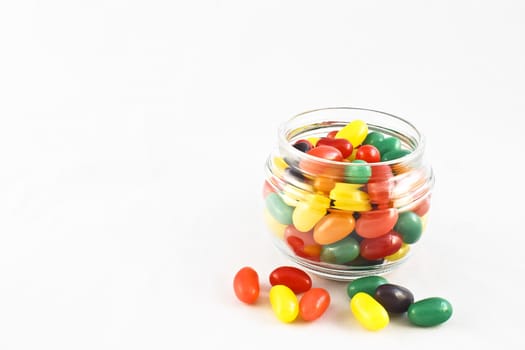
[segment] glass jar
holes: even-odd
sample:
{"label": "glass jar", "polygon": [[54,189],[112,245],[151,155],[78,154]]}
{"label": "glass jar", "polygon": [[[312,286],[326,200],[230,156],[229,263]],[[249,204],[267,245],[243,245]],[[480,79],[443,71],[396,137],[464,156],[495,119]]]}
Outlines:
{"label": "glass jar", "polygon": [[[330,279],[346,281],[369,275],[382,275],[399,266],[407,260],[425,230],[434,178],[433,170],[424,157],[425,139],[419,130],[408,121],[387,113],[361,108],[335,107],[313,110],[299,114],[283,123],[278,131],[278,146],[268,157],[265,168],[266,174],[263,192],[265,203],[265,223],[277,248],[293,261],[316,275]],[[344,137],[347,141],[332,141]]]}

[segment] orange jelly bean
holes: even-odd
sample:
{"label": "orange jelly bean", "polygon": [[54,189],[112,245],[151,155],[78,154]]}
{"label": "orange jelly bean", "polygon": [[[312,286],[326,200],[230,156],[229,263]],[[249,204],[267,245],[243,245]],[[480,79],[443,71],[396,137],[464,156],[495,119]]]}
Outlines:
{"label": "orange jelly bean", "polygon": [[351,213],[331,212],[322,218],[314,227],[313,238],[317,243],[322,245],[334,243],[348,236],[353,230],[355,226],[355,220]]}

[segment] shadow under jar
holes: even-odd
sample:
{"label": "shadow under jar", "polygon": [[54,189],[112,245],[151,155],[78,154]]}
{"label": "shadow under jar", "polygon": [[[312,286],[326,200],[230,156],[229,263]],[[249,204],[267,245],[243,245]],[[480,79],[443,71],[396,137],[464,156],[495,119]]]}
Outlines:
{"label": "shadow under jar", "polygon": [[390,114],[368,109],[345,107],[335,107],[314,110],[299,114],[282,124],[278,132],[278,147],[269,156],[266,163],[266,178],[263,188],[265,204],[265,221],[276,245],[286,256],[309,271],[324,278],[339,280],[352,280],[359,277],[385,274],[405,262],[414,246],[420,239],[425,229],[434,179],[433,170],[424,157],[424,136],[410,122]]}

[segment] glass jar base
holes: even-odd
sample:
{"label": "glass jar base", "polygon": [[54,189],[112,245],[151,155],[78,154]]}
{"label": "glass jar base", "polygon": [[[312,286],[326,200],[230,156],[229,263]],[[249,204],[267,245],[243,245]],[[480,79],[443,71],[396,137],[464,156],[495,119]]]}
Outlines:
{"label": "glass jar base", "polygon": [[408,259],[410,254],[408,254],[399,260],[386,262],[380,264],[363,266],[338,265],[314,261],[295,255],[288,247],[284,245],[282,241],[276,240],[273,242],[279,250],[283,253],[291,260],[309,272],[322,278],[337,281],[351,281],[361,277],[376,275],[384,275],[396,269]]}

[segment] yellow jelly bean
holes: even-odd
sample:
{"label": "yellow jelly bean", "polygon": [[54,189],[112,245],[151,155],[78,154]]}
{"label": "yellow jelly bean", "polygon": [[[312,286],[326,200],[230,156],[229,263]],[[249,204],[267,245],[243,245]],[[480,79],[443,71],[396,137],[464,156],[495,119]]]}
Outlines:
{"label": "yellow jelly bean", "polygon": [[285,230],[286,230],[287,225],[283,224],[282,224],[273,217],[267,208],[265,208],[264,211],[264,219],[269,230],[277,237],[281,239],[283,239]]}
{"label": "yellow jelly bean", "polygon": [[353,296],[350,302],[351,311],[360,324],[365,328],[372,331],[376,331],[382,329],[388,325],[389,321],[389,315],[385,308],[369,294],[363,292],[359,292]]}
{"label": "yellow jelly bean", "polygon": [[286,163],[282,157],[273,157],[273,170],[274,174],[278,177],[282,177],[286,168],[288,168],[288,164]]}
{"label": "yellow jelly bean", "polygon": [[425,232],[428,222],[428,214],[421,216],[422,228],[422,232]]}
{"label": "yellow jelly bean", "polygon": [[354,120],[349,123],[337,132],[335,136],[337,138],[342,138],[347,139],[351,143],[354,148],[357,148],[365,139],[368,133],[368,127],[366,123],[362,120]]}
{"label": "yellow jelly bean", "polygon": [[309,137],[305,139],[308,141],[315,147],[320,138],[318,137]]}
{"label": "yellow jelly bean", "polygon": [[324,196],[316,194],[308,197],[307,201],[299,202],[293,212],[292,217],[292,221],[297,230],[302,232],[306,232],[310,230],[323,218],[327,211],[327,209],[330,205],[330,199]]}
{"label": "yellow jelly bean", "polygon": [[297,297],[292,290],[288,287],[284,285],[276,285],[270,288],[269,296],[270,302],[274,313],[280,321],[287,323],[293,322],[297,317],[299,313],[299,303]]}
{"label": "yellow jelly bean", "polygon": [[359,212],[368,211],[372,209],[371,205],[369,201],[369,197],[367,193],[358,189],[363,185],[358,184],[340,183],[336,183],[335,187],[334,187],[330,193],[330,199],[334,200],[333,208],[350,211],[355,211]]}
{"label": "yellow jelly bean", "polygon": [[390,255],[385,257],[386,260],[391,261],[395,261],[399,260],[407,255],[410,250],[410,245],[405,243],[403,243],[400,249],[396,252]]}

